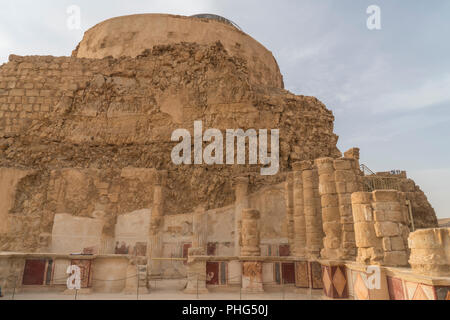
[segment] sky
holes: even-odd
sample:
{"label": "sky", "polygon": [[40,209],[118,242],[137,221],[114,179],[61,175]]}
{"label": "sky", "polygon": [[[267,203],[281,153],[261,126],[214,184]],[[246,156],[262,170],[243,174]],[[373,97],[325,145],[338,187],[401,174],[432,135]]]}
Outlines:
{"label": "sky", "polygon": [[[361,147],[361,161],[374,171],[406,170],[426,194],[439,218],[450,218],[450,205],[446,202],[450,197],[450,0],[421,1],[399,0],[278,0],[192,0],[107,0],[86,1],[82,0],[16,0],[2,3],[0,14],[0,64],[7,62],[9,54],[68,56],[82,38],[85,31],[99,22],[112,17],[137,13],[168,13],[186,15],[201,13],[219,14],[233,21],[272,52],[279,63],[286,89],[296,94],[316,96],[335,114],[335,133],[340,136],[338,146],[342,152],[352,147]],[[380,9],[381,29],[371,31],[367,26],[369,5],[377,5]],[[73,5],[80,7],[80,29],[71,29],[66,26],[71,13],[66,12]]]}

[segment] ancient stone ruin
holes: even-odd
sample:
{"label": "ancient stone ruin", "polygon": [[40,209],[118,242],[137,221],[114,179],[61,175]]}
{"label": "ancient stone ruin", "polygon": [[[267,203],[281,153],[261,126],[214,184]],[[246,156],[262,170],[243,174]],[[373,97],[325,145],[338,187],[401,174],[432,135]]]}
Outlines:
{"label": "ancient stone ruin", "polygon": [[[278,65],[271,52],[224,18],[146,14],[112,18],[89,29],[70,57],[12,55],[0,70],[0,285],[4,291],[47,287],[61,291],[66,290],[67,266],[76,264],[82,271],[82,287],[85,292],[147,292],[152,279],[186,278],[185,293],[207,293],[209,288],[236,287],[252,293],[279,286],[320,289],[330,298],[381,299],[450,299],[449,251],[449,228],[438,228],[436,216],[424,193],[404,172],[373,173],[359,162],[359,149],[353,148],[343,154],[337,147],[338,136],[333,132],[334,116],[318,99],[286,92]],[[194,121],[202,121],[203,129],[279,129],[279,172],[272,176],[260,175],[261,165],[175,165],[171,160],[171,151],[177,143],[170,140],[173,130],[184,128],[193,133]],[[364,280],[370,275],[367,266],[379,266],[381,285],[373,287]]]}

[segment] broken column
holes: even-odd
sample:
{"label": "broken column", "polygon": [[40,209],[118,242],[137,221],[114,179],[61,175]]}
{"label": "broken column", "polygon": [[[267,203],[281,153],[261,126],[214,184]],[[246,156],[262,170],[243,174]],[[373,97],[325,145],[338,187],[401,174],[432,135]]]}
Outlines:
{"label": "broken column", "polygon": [[262,269],[262,262],[251,259],[247,260],[245,258],[257,257],[261,255],[260,242],[260,236],[259,223],[260,215],[259,211],[252,209],[244,209],[242,213],[242,225],[241,234],[242,238],[241,259],[243,259],[242,290],[246,292],[251,293],[263,292]]}
{"label": "broken column", "polygon": [[408,265],[408,257],[407,242],[409,231],[407,214],[406,199],[403,193],[393,190],[378,190],[371,193],[365,192],[357,192],[352,194],[352,206],[356,244],[358,249],[357,261],[365,264],[389,266],[404,266]]}
{"label": "broken column", "polygon": [[193,214],[193,224],[192,247],[188,249],[188,258],[187,285],[184,291],[186,293],[207,293],[208,291],[206,287],[206,260],[202,260],[195,257],[206,255],[207,239],[207,214],[204,206],[198,206]]}
{"label": "broken column", "polygon": [[353,218],[351,196],[353,192],[362,191],[362,186],[358,183],[357,171],[359,168],[356,160],[352,158],[343,158],[334,160],[334,162],[336,189],[338,196],[339,211],[341,227],[341,258],[347,260],[354,260],[356,256],[356,249]]}
{"label": "broken column", "polygon": [[411,251],[409,262],[414,272],[414,273],[439,277],[450,277],[450,228],[434,228],[430,229],[423,229],[410,233],[409,238],[409,247]]}
{"label": "broken column", "polygon": [[294,248],[294,238],[295,234],[294,227],[294,209],[293,186],[293,172],[287,174],[285,185],[285,195],[286,213],[286,217],[287,233],[288,241],[290,248]]}
{"label": "broken column", "polygon": [[167,171],[156,171],[154,177],[153,204],[150,222],[149,243],[148,247],[149,255],[149,274],[153,276],[157,276],[161,274],[161,262],[158,260],[153,260],[153,257],[157,259],[162,257],[162,230],[164,215],[164,193],[163,191],[165,182],[167,175]]}
{"label": "broken column", "polygon": [[303,191],[303,198],[306,235],[306,253],[309,259],[317,259],[320,255],[320,251],[323,246],[323,236],[322,217],[319,190],[319,181],[317,169],[313,165],[312,161],[303,161],[301,164],[302,171]]}
{"label": "broken column", "polygon": [[306,247],[306,227],[304,207],[303,181],[302,174],[302,163],[298,162],[293,164],[293,191],[294,211],[293,215],[294,225],[294,255],[297,257],[305,257]]}
{"label": "broken column", "polygon": [[335,176],[334,173],[334,163],[332,158],[322,158],[314,160],[317,167],[319,176],[319,193],[321,197],[322,214],[323,230],[325,235],[323,242],[324,247],[321,251],[321,257],[325,259],[334,259],[338,260],[341,259],[341,254],[340,250],[341,244],[341,228],[338,193],[337,195]]}

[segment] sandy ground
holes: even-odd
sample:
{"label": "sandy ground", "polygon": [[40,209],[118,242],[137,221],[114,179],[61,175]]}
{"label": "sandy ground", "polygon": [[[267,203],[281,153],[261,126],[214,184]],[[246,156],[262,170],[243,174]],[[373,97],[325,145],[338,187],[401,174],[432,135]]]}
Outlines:
{"label": "sandy ground", "polygon": [[280,288],[267,288],[265,294],[249,294],[241,293],[239,288],[212,288],[208,294],[185,294],[181,291],[184,287],[185,281],[175,280],[163,280],[165,281],[152,282],[150,292],[146,294],[140,294],[126,295],[121,293],[113,294],[98,293],[84,294],[70,295],[59,292],[42,292],[18,290],[12,297],[12,293],[5,294],[0,300],[73,300],[112,300],[198,300],[292,300],[318,300],[327,299],[323,294],[321,290],[297,289],[291,286],[284,289]]}

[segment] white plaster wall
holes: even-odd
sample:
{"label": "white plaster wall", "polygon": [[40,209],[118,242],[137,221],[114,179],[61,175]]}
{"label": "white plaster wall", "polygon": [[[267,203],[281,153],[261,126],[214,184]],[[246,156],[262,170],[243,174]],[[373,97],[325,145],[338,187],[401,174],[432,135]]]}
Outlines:
{"label": "white plaster wall", "polygon": [[52,234],[51,252],[56,253],[70,254],[71,253],[81,253],[85,247],[86,248],[95,247],[98,253],[102,245],[102,233],[104,222],[103,220],[83,217],[76,217],[69,214],[56,214],[54,218],[54,222]]}

